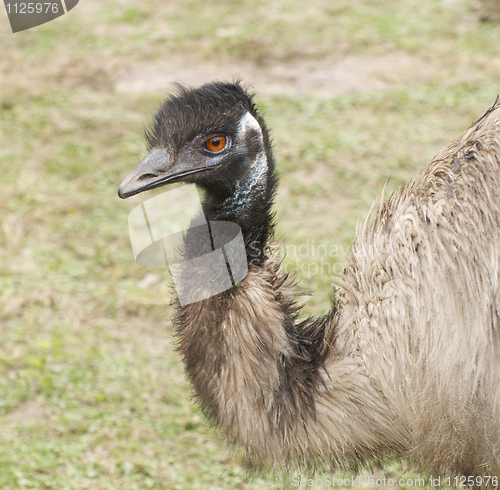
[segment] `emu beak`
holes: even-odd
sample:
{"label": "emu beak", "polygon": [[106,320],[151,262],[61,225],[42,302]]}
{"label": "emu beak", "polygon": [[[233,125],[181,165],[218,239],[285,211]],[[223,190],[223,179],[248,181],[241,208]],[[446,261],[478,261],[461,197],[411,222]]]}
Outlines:
{"label": "emu beak", "polygon": [[189,154],[185,155],[179,155],[174,162],[171,153],[166,149],[156,149],[147,154],[146,156],[136,168],[121,184],[118,190],[118,196],[123,199],[130,197],[141,192],[163,186],[167,184],[182,181],[184,176],[197,173],[214,168],[214,165],[209,166],[201,164]]}

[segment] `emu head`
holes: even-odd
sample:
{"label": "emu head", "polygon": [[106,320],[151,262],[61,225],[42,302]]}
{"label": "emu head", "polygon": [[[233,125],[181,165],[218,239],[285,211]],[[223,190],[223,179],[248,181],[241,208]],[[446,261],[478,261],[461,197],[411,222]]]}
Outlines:
{"label": "emu head", "polygon": [[252,96],[238,83],[213,82],[196,89],[187,89],[180,86],[177,94],[167,99],[154,116],[152,128],[145,132],[149,152],[139,165],[121,184],[118,191],[119,197],[126,198],[147,190],[178,182],[193,183],[222,200],[229,199],[236,204],[255,197],[255,190],[264,187],[268,168],[269,143],[265,126],[252,101]]}

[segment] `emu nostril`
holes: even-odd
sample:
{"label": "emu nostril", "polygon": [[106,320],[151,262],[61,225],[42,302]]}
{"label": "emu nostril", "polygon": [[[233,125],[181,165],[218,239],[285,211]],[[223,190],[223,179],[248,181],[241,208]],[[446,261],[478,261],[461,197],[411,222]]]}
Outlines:
{"label": "emu nostril", "polygon": [[142,180],[147,179],[154,178],[158,176],[157,174],[149,173],[145,173],[140,175],[137,180]]}

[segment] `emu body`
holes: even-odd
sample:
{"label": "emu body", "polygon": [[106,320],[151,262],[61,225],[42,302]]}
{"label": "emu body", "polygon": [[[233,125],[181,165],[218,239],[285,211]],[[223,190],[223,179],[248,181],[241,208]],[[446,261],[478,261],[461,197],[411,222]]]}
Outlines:
{"label": "emu body", "polygon": [[[377,203],[359,229],[330,313],[322,318],[299,321],[292,286],[280,272],[279,259],[273,255],[273,216],[271,210],[277,179],[268,131],[249,94],[240,85],[216,82],[194,90],[182,89],[162,105],[146,138],[151,152],[119,188],[120,198],[175,181],[194,183],[205,191],[203,207],[207,220],[229,220],[241,225],[251,271],[244,280],[222,294],[187,306],[177,306],[176,325],[180,351],[193,387],[206,413],[224,430],[231,441],[244,447],[252,461],[273,466],[317,466],[354,468],[361,462],[371,463],[387,453],[405,456],[432,475],[497,475],[500,471],[500,331],[500,107],[492,108],[456,141],[438,154],[411,182],[396,192],[389,201]],[[209,152],[205,143],[213,138],[224,138],[225,146],[221,151]]]}

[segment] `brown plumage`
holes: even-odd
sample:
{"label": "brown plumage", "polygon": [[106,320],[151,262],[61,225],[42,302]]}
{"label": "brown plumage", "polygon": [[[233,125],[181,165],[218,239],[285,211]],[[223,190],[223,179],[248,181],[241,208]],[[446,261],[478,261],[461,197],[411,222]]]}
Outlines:
{"label": "brown plumage", "polygon": [[[176,325],[180,349],[189,377],[204,410],[234,443],[244,447],[252,461],[272,466],[318,466],[354,468],[361,462],[371,462],[388,453],[405,456],[429,473],[447,476],[500,474],[500,329],[500,107],[494,106],[388,201],[377,203],[360,227],[330,314],[317,320],[298,321],[294,294],[272,250],[273,226],[270,209],[277,181],[267,129],[250,96],[239,84],[213,83],[195,90],[181,89],[178,95],[166,101],[156,116],[154,128],[147,134],[151,151],[166,150],[169,158],[152,170],[148,157],[120,187],[121,198],[173,181],[193,182],[206,191],[204,210],[207,219],[233,221],[241,225],[251,267],[246,279],[222,294],[177,309]],[[225,135],[232,145],[213,157],[199,143],[216,135]]]}

